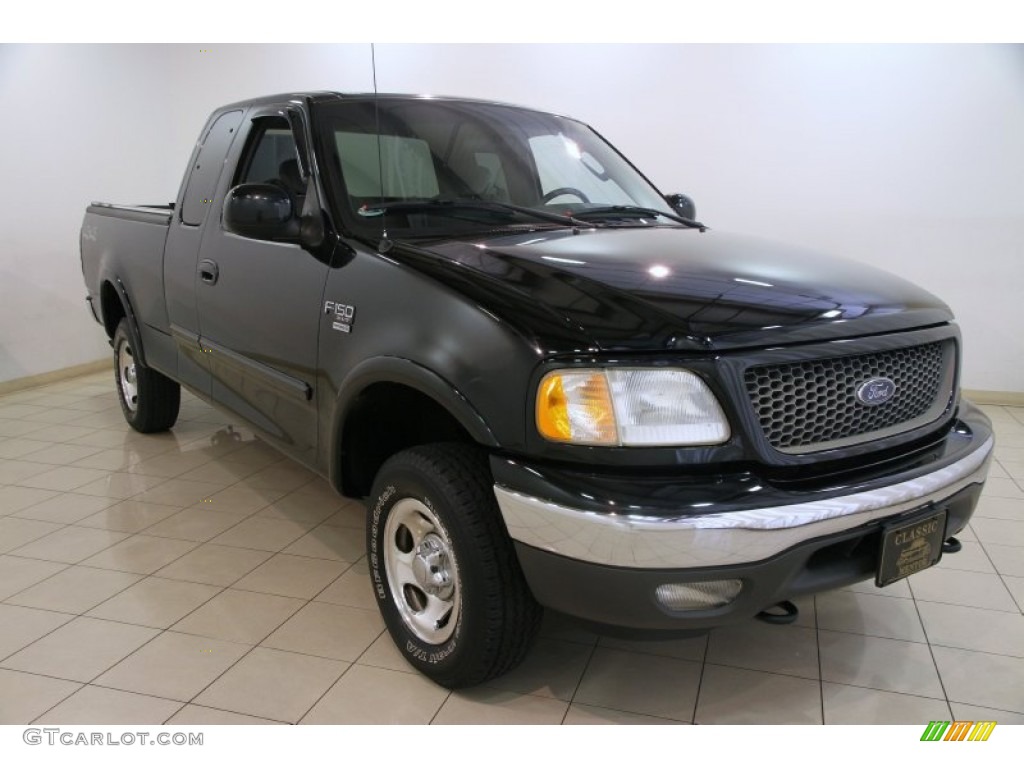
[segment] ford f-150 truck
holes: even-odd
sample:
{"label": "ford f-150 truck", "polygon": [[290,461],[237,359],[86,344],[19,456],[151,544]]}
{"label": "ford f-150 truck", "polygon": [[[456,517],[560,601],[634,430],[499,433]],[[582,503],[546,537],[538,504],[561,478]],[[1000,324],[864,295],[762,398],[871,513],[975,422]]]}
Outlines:
{"label": "ford f-150 truck", "polygon": [[884,271],[798,249],[714,231],[696,221],[689,197],[663,194],[593,129],[568,117],[477,100],[373,94],[294,93],[231,104],[215,111],[201,132],[174,204],[159,206],[89,205],[80,239],[89,306],[112,343],[117,391],[126,421],[139,432],[167,430],[177,419],[181,386],[251,426],[261,438],[328,479],[341,495],[367,500],[366,545],[372,588],[396,646],[414,667],[449,688],[475,684],[509,671],[526,655],[544,606],[599,625],[650,636],[691,633],[765,614],[785,618],[795,597],[872,578],[880,587],[935,564],[968,522],[986,477],[993,446],[991,424],[959,394],[961,339],[949,308],[929,293]]}

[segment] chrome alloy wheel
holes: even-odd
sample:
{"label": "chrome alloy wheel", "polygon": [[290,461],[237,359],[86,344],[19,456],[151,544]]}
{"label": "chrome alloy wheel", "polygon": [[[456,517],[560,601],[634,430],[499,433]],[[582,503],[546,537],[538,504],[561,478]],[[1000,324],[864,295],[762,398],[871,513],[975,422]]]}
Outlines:
{"label": "chrome alloy wheel", "polygon": [[124,340],[120,345],[117,352],[117,368],[124,402],[129,411],[135,412],[138,405],[138,389],[136,365],[133,353],[127,340]]}
{"label": "chrome alloy wheel", "polygon": [[406,626],[421,640],[433,646],[448,641],[457,626],[461,601],[457,564],[447,532],[432,511],[418,499],[405,498],[394,504],[386,523],[383,544],[386,574],[393,600]]}

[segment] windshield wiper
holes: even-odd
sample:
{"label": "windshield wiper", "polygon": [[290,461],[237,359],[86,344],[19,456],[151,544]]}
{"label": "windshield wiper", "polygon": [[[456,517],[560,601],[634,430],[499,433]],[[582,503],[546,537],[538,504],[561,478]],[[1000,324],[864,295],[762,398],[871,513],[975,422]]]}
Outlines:
{"label": "windshield wiper", "polygon": [[702,233],[708,228],[703,223],[677,215],[646,207],[627,205],[613,205],[577,211],[574,215],[576,219],[588,219],[592,217],[605,218],[613,217],[617,215],[630,215],[656,217],[660,216],[693,228],[698,228]]}
{"label": "windshield wiper", "polygon": [[364,206],[358,210],[359,215],[366,217],[380,216],[389,212],[445,212],[449,210],[473,210],[504,213],[513,213],[529,217],[536,220],[576,227],[596,228],[601,225],[591,222],[587,222],[572,216],[551,213],[523,206],[503,202],[464,197],[457,198],[440,198],[398,201],[390,203],[382,203],[372,207]]}

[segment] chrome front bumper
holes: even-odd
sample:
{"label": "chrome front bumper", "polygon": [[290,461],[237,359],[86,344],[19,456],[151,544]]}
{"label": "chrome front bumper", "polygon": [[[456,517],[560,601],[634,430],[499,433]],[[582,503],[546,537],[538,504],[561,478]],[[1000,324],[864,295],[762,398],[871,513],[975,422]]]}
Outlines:
{"label": "chrome front bumper", "polygon": [[947,499],[970,485],[985,481],[995,441],[990,437],[977,448],[952,464],[912,479],[867,491],[789,505],[701,515],[655,517],[623,514],[614,511],[590,512],[561,506],[496,485],[494,490],[507,528],[513,540],[547,552],[580,561],[614,567],[651,569],[700,568],[758,562],[776,555],[800,543],[850,529]]}

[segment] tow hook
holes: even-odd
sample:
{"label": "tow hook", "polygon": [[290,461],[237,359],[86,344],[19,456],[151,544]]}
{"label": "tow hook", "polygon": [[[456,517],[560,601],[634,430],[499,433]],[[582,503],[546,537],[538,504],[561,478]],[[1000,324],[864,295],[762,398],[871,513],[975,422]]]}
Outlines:
{"label": "tow hook", "polygon": [[799,615],[799,609],[792,601],[784,600],[771,607],[760,612],[756,616],[756,618],[767,623],[777,625],[785,625],[794,623],[797,619]]}
{"label": "tow hook", "polygon": [[[758,613],[755,618],[767,623],[777,625],[785,625],[794,623],[799,615],[799,609],[793,602],[785,600]],[[949,537],[942,545],[942,553],[956,553],[962,549],[962,543],[955,537]]]}
{"label": "tow hook", "polygon": [[962,548],[962,543],[955,537],[949,537],[942,545],[942,553],[954,553],[959,552]]}

